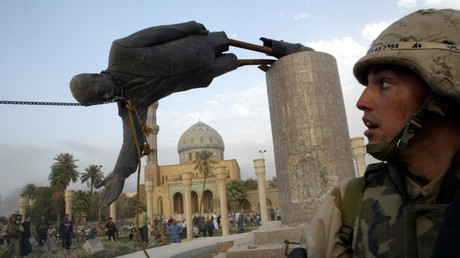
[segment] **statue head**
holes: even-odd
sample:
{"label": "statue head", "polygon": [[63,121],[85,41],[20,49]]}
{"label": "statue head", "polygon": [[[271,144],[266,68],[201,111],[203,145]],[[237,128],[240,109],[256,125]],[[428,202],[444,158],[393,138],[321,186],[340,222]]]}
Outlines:
{"label": "statue head", "polygon": [[90,74],[86,73],[84,74],[80,74],[73,77],[70,83],[70,87],[73,95],[76,100],[83,105],[87,106],[101,103],[112,100],[116,96],[120,94],[120,89],[113,77],[109,74],[104,73],[100,74]]}

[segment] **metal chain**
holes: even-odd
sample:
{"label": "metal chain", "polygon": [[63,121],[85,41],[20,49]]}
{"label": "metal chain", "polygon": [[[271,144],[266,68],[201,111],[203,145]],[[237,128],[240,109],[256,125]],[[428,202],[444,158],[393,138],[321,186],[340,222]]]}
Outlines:
{"label": "metal chain", "polygon": [[[0,104],[4,104],[23,105],[40,105],[59,106],[85,106],[79,103],[59,102],[48,102],[28,101],[14,101],[0,100]],[[100,103],[96,103],[99,104],[106,104],[113,103],[117,100],[113,100],[109,101],[107,101]]]}
{"label": "metal chain", "polygon": [[[103,74],[108,74],[114,81],[120,89],[121,93],[122,96],[117,96],[112,100],[108,101],[88,103],[86,106],[91,105],[107,104],[117,102],[115,101],[125,100],[129,99],[129,97],[123,86],[124,86],[124,84],[120,78],[113,72],[109,70],[104,70],[100,73]],[[50,102],[28,101],[16,101],[0,100],[0,104],[24,105],[37,105],[60,106],[85,106],[79,103],[59,102]]]}

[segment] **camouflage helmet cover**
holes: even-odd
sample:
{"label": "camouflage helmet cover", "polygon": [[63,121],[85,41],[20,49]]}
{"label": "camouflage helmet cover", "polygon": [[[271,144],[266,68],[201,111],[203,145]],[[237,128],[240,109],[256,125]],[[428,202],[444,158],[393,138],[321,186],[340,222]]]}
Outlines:
{"label": "camouflage helmet cover", "polygon": [[449,9],[439,10],[430,9],[426,10],[419,10],[405,17],[394,23],[382,32],[372,44],[366,55],[357,62],[354,67],[354,75],[361,84],[367,85],[367,73],[370,66],[382,64],[395,65],[400,65],[408,68],[419,74],[428,85],[437,95],[451,99],[460,103],[460,11]]}

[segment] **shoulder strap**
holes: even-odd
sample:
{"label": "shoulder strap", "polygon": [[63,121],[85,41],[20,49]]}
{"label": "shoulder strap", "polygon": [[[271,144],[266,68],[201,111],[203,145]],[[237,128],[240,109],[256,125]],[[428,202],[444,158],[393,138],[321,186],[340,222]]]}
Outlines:
{"label": "shoulder strap", "polygon": [[440,232],[435,249],[434,253],[432,257],[460,257],[460,248],[457,246],[460,241],[460,234],[458,233],[460,230],[460,186],[458,186],[454,198],[449,207],[448,212]]}
{"label": "shoulder strap", "polygon": [[341,214],[342,225],[340,229],[339,236],[345,245],[348,250],[351,250],[352,246],[355,222],[360,210],[362,199],[363,191],[365,183],[365,177],[360,177],[356,178],[353,178],[349,183],[345,191],[345,195],[344,195]]}

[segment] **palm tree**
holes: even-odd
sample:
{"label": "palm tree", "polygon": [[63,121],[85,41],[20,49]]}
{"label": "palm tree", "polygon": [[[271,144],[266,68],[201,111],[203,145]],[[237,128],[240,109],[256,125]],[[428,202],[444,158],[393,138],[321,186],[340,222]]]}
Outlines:
{"label": "palm tree", "polygon": [[248,178],[247,180],[243,181],[244,186],[246,190],[257,190],[258,188],[258,184],[257,180],[252,178]]}
{"label": "palm tree", "polygon": [[82,183],[86,182],[88,187],[90,187],[90,192],[92,195],[94,185],[102,181],[103,177],[103,172],[101,171],[102,165],[89,165],[89,167],[85,168],[86,173],[82,173],[81,178],[80,178]]}
{"label": "palm tree", "polygon": [[82,222],[82,217],[84,214],[88,214],[89,208],[90,210],[90,205],[91,201],[90,196],[88,193],[81,190],[77,190],[74,195],[74,199],[72,203],[72,211],[76,214],[77,214],[79,220],[78,220],[80,224],[84,222]]}
{"label": "palm tree", "polygon": [[242,181],[236,180],[231,180],[226,183],[227,199],[230,203],[231,209],[233,213],[236,211],[239,203],[246,195],[246,190]]}
{"label": "palm tree", "polygon": [[277,188],[278,187],[277,178],[275,175],[270,182],[269,185],[269,186],[273,188]]}
{"label": "palm tree", "polygon": [[26,184],[23,188],[22,187],[21,194],[19,195],[27,197],[28,201],[28,204],[32,204],[30,202],[34,200],[37,194],[38,189],[37,188],[35,184],[28,183],[30,184]]}
{"label": "palm tree", "polygon": [[218,163],[214,160],[210,159],[212,157],[213,153],[210,151],[206,150],[202,150],[202,151],[196,153],[196,160],[194,161],[196,164],[194,168],[194,170],[198,170],[200,174],[204,175],[203,187],[202,192],[202,196],[200,204],[200,214],[202,213],[203,203],[204,198],[203,197],[205,189],[206,180],[208,175],[212,174],[215,168],[214,165]]}
{"label": "palm tree", "polygon": [[68,185],[72,182],[76,182],[79,176],[79,173],[76,169],[78,166],[74,164],[79,160],[73,158],[75,157],[71,154],[67,153],[61,153],[53,160],[57,161],[51,166],[51,172],[48,177],[50,184],[53,189],[53,193],[51,199],[57,214],[58,222],[60,219],[60,214],[62,213],[64,205],[64,192]]}

